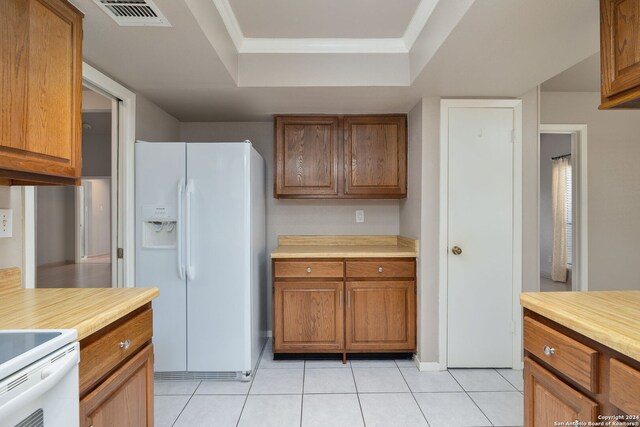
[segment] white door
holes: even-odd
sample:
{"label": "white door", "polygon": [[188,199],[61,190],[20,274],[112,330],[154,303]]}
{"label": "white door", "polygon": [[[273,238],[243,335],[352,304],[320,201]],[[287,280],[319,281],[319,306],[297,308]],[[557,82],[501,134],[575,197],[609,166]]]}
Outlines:
{"label": "white door", "polygon": [[513,209],[514,169],[513,152],[514,108],[449,108],[448,196],[448,335],[447,362],[449,367],[511,367],[513,362]]}

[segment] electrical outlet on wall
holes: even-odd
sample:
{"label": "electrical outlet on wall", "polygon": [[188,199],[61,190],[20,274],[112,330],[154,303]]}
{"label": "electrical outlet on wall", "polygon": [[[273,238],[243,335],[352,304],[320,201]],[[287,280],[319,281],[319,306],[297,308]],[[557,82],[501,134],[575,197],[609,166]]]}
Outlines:
{"label": "electrical outlet on wall", "polygon": [[365,221],[365,219],[364,210],[356,210],[355,214],[356,218],[356,223],[364,223]]}
{"label": "electrical outlet on wall", "polygon": [[12,237],[12,216],[13,212],[12,209],[0,209],[0,238],[5,238]]}

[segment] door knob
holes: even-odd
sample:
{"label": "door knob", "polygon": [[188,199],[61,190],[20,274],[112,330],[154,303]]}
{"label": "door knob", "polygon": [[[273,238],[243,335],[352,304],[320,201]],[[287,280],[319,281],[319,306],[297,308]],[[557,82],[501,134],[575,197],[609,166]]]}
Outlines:
{"label": "door knob", "polygon": [[451,250],[451,252],[455,255],[460,255],[462,253],[462,249],[461,248],[457,246],[453,246]]}

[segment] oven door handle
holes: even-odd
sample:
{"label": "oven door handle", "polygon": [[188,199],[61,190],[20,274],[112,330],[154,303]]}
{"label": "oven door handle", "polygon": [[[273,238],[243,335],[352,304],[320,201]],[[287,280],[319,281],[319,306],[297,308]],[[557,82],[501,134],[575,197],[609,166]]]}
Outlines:
{"label": "oven door handle", "polygon": [[62,365],[56,366],[54,371],[48,370],[54,366],[45,367],[38,373],[34,374],[41,377],[40,382],[34,386],[28,389],[13,399],[0,406],[0,420],[7,418],[19,410],[23,406],[36,399],[53,387],[57,383],[79,363],[79,352],[76,348],[76,351],[67,354],[69,358]]}

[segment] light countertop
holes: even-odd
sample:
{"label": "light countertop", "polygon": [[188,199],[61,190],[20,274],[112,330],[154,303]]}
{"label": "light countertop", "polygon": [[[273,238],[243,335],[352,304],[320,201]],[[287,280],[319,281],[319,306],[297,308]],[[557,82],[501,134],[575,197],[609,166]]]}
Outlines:
{"label": "light countertop", "polygon": [[522,306],[600,343],[618,352],[640,361],[640,291],[606,291],[604,292],[556,292],[522,293],[520,299]]}
{"label": "light countertop", "polygon": [[418,256],[418,241],[401,236],[279,236],[279,246],[271,254],[272,259],[303,258],[414,258]]}
{"label": "light countertop", "polygon": [[159,295],[159,289],[152,288],[115,289],[111,288],[89,289],[16,289],[0,291],[0,329],[76,329],[79,341],[149,302]]}

